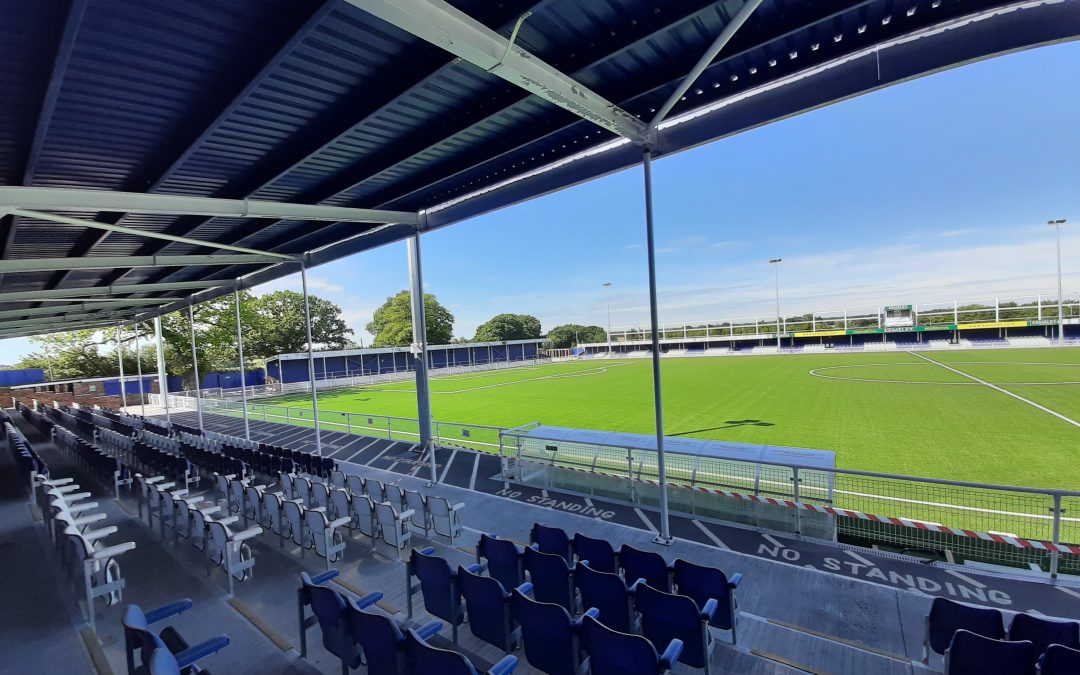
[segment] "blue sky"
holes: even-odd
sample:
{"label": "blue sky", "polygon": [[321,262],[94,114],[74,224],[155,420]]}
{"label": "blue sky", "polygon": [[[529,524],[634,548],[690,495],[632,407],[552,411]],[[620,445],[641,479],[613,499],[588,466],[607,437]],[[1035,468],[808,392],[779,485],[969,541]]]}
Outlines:
{"label": "blue sky", "polygon": [[[1080,42],[1028,51],[959,68],[870,94],[657,161],[654,169],[661,323],[773,315],[773,278],[767,259],[782,256],[781,297],[784,313],[1030,295],[1056,289],[1053,231],[1044,222],[1050,217],[1070,219],[1062,238],[1066,291],[1080,288]],[[635,168],[423,236],[425,287],[456,315],[455,335],[471,337],[478,324],[501,312],[538,315],[545,329],[564,322],[605,324],[603,282],[611,281],[612,324],[622,326],[647,322],[648,306],[641,168]],[[365,345],[371,338],[363,329],[375,308],[408,283],[405,244],[398,243],[317,268],[308,274],[312,292],[337,302]],[[0,363],[13,363],[30,345],[21,339],[0,341]],[[262,290],[300,287],[298,275],[265,285]]]}

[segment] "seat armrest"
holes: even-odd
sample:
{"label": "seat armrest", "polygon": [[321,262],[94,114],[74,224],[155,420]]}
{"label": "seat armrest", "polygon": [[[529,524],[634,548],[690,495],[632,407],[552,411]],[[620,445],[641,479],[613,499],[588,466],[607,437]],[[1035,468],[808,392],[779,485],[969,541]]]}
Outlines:
{"label": "seat armrest", "polygon": [[533,586],[532,582],[525,582],[516,588],[524,595],[531,595],[533,590]]}
{"label": "seat armrest", "polygon": [[182,490],[173,491],[171,494],[174,498],[184,498],[189,493],[189,489],[180,489]]}
{"label": "seat armrest", "polygon": [[204,515],[207,516],[220,512],[221,507],[217,505],[213,505],[205,508],[199,508],[198,511]]}
{"label": "seat armrest", "polygon": [[354,600],[351,599],[354,605],[359,609],[364,609],[373,605],[382,599],[385,595],[381,592],[373,592]]}
{"label": "seat armrest", "polygon": [[743,579],[743,575],[740,573],[735,573],[729,580],[728,586],[731,590],[737,588]]}
{"label": "seat armrest", "polygon": [[471,573],[479,575],[486,571],[488,566],[486,562],[480,563],[473,563],[466,567],[467,571]]}
{"label": "seat armrest", "polygon": [[184,599],[158,608],[146,613],[145,617],[147,624],[152,624],[169,617],[179,614],[192,608],[193,604],[190,599]]}
{"label": "seat armrest", "polygon": [[66,494],[61,495],[59,499],[64,503],[70,505],[75,502],[89,498],[93,495],[89,491],[85,492]]}
{"label": "seat armrest", "polygon": [[306,509],[309,511],[324,513],[326,512],[326,507],[314,507],[316,508]]}
{"label": "seat armrest", "polygon": [[327,527],[332,530],[347,524],[351,521],[351,517],[344,517],[331,521],[327,525]]}
{"label": "seat armrest", "polygon": [[589,616],[599,621],[600,619],[600,609],[593,607],[585,611],[582,616],[572,622],[572,627],[575,629],[580,629],[582,625],[585,616]]}
{"label": "seat armrest", "polygon": [[708,621],[712,621],[715,614],[718,608],[718,601],[714,598],[709,598],[706,603],[700,614],[702,619]]}
{"label": "seat armrest", "polygon": [[127,542],[116,545],[94,552],[92,559],[96,560],[100,560],[120,555],[134,549],[136,546],[134,542]]}
{"label": "seat armrest", "polygon": [[313,585],[320,585],[338,576],[340,572],[336,569],[331,569],[310,578]]}
{"label": "seat armrest", "polygon": [[660,657],[661,665],[669,669],[675,666],[683,649],[683,642],[678,639],[672,639]]}
{"label": "seat armrest", "polygon": [[72,515],[95,509],[99,506],[98,502],[83,502],[83,503],[71,505],[65,505],[65,510]]}
{"label": "seat armrest", "polygon": [[415,511],[411,509],[404,511],[397,515],[397,520],[402,521],[406,520],[410,518],[414,515]]}
{"label": "seat armrest", "polygon": [[239,520],[239,516],[231,516],[218,520],[214,521],[226,526],[231,525]]}
{"label": "seat armrest", "polygon": [[264,485],[259,485],[249,486],[261,492],[265,491],[267,487],[267,485],[263,484]]}
{"label": "seat armrest", "polygon": [[165,476],[155,476],[153,477],[145,478],[145,480],[148,484],[152,484],[160,482],[165,480]]}
{"label": "seat armrest", "polygon": [[430,622],[416,629],[415,629],[418,635],[426,641],[438,633],[442,628],[444,624],[440,621],[434,620]]}
{"label": "seat armrest", "polygon": [[[63,487],[55,486],[49,491],[53,493],[62,495],[70,493],[80,489],[80,486],[77,484],[65,484]],[[69,482],[74,479],[67,479]]]}
{"label": "seat armrest", "polygon": [[53,486],[63,486],[74,482],[74,478],[69,478],[49,479],[47,478],[42,481],[45,484]]}
{"label": "seat armrest", "polygon": [[242,542],[262,534],[264,528],[257,526],[255,526],[232,536],[232,541],[237,542]]}
{"label": "seat armrest", "polygon": [[95,530],[88,530],[82,533],[82,537],[88,542],[92,542],[101,539],[117,532],[118,528],[115,526],[109,526],[107,527]]}
{"label": "seat armrest", "polygon": [[436,552],[435,551],[434,547],[427,547],[425,548],[420,550],[420,552],[426,555],[432,555]]}
{"label": "seat armrest", "polygon": [[517,664],[517,657],[510,655],[506,655],[499,661],[492,666],[488,671],[489,675],[508,675],[513,672]]}
{"label": "seat armrest", "polygon": [[465,507],[465,503],[461,502],[463,503],[457,503],[450,507],[450,511],[453,512],[459,511]]}
{"label": "seat armrest", "polygon": [[638,578],[628,589],[629,593],[633,594],[637,592],[638,587],[641,585],[646,585],[646,580],[643,578]]}
{"label": "seat armrest", "polygon": [[229,638],[225,635],[221,635],[186,649],[175,655],[176,660],[179,668],[183,669],[195,663],[199,660],[217,652],[229,645]]}
{"label": "seat armrest", "polygon": [[96,513],[80,518],[74,519],[71,524],[78,527],[103,520],[107,517],[105,513]]}
{"label": "seat armrest", "polygon": [[163,490],[167,490],[171,488],[175,487],[176,483],[174,482],[164,483],[158,484],[154,486],[156,489]]}

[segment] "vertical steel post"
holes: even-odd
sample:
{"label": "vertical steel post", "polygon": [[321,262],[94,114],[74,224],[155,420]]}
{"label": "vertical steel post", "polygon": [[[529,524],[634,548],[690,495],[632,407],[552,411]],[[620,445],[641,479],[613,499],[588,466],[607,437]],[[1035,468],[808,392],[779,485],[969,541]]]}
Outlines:
{"label": "vertical steel post", "polygon": [[141,363],[141,355],[139,341],[139,324],[135,323],[135,349],[136,355],[137,373],[139,384],[140,403],[141,415],[145,417],[145,401],[144,384]]}
{"label": "vertical steel post", "polygon": [[309,378],[311,389],[316,450],[316,455],[321,456],[321,434],[319,418],[317,390],[314,367],[313,342],[311,327],[310,305],[307,287],[306,268],[306,263],[301,263],[301,269],[302,289],[303,293],[307,344]]}
{"label": "vertical steel post", "polygon": [[246,387],[245,366],[241,325],[240,300],[238,289],[234,289],[234,301],[237,327],[236,325],[241,387],[245,438],[250,440],[250,431]]}
{"label": "vertical steel post", "polygon": [[657,289],[656,278],[652,183],[651,148],[646,146],[643,151],[643,165],[649,289],[651,329],[652,357],[653,391],[657,445],[657,464],[660,487],[660,532],[654,541],[669,546],[673,540],[670,534],[664,442],[662,391],[661,379]]}
{"label": "vertical steel post", "polygon": [[1056,232],[1057,258],[1058,304],[1058,310],[1057,314],[1058,322],[1058,338],[1059,342],[1064,342],[1064,325],[1063,302],[1062,272],[1061,261],[1061,251],[1060,228],[1063,221],[1059,219],[1055,223]]}
{"label": "vertical steel post", "polygon": [[1053,509],[1052,542],[1055,546],[1055,550],[1051,552],[1050,573],[1051,578],[1057,579],[1060,553],[1057,548],[1060,544],[1060,529],[1062,509],[1061,508],[1061,495],[1056,493],[1053,497]]}
{"label": "vertical steel post", "polygon": [[168,384],[165,365],[164,351],[161,324],[161,317],[155,317],[154,322],[155,329],[156,347],[157,365],[159,381],[159,389],[165,412],[167,422],[171,424],[171,418],[168,401]]}
{"label": "vertical steel post", "polygon": [[201,402],[201,388],[199,371],[198,366],[193,305],[189,303],[189,313],[190,333],[196,396],[196,407],[198,422],[198,426],[200,431],[204,430],[203,416]]}
{"label": "vertical steel post", "polygon": [[414,233],[407,241],[412,309],[413,344],[412,349],[414,360],[418,413],[418,429],[420,436],[421,455],[425,451],[430,452],[430,485],[437,484],[435,449],[432,436],[432,420],[427,365],[427,352],[426,321],[419,235]]}
{"label": "vertical steel post", "polygon": [[118,323],[117,326],[117,337],[116,337],[120,379],[119,383],[120,387],[122,403],[124,411],[127,412],[127,405],[125,379],[123,355],[122,352],[122,324]]}

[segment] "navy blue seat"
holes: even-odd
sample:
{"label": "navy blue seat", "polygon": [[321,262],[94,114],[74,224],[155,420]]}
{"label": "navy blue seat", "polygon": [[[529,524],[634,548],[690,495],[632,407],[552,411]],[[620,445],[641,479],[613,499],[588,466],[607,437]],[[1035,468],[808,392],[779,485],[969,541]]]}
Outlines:
{"label": "navy blue seat", "polygon": [[934,598],[926,623],[926,633],[923,645],[923,663],[928,665],[931,651],[944,655],[956,631],[963,629],[991,639],[999,640],[1005,637],[1003,619],[1000,612],[993,609],[973,607],[942,598]]}
{"label": "navy blue seat", "polygon": [[[477,675],[478,671],[468,658],[455,651],[433,647],[414,630],[409,630],[407,636],[407,657],[410,672],[419,675]],[[517,664],[517,658],[508,654],[484,673],[488,675],[508,675],[513,672]]]}
{"label": "navy blue seat", "polygon": [[[579,675],[587,670],[582,653],[581,620],[574,620],[568,611],[560,605],[538,601],[531,596],[534,586],[530,583],[525,583],[513,591],[513,613],[520,627],[524,654],[530,665],[539,670],[550,675]],[[596,617],[600,615],[597,609],[591,608],[586,611],[586,615]]]}
{"label": "navy blue seat", "polygon": [[[422,550],[413,549],[407,568],[407,615],[411,619],[413,615],[412,595],[419,589],[423,596],[425,609],[431,614],[450,623],[452,630],[453,643],[457,644],[458,634],[458,626],[466,619],[462,603],[458,576],[446,560],[434,555],[434,549],[430,547]],[[479,565],[471,565],[468,570],[478,572],[483,568]],[[419,587],[412,585],[414,575],[420,582]]]}
{"label": "navy blue seat", "polygon": [[718,604],[715,599],[708,599],[701,609],[691,597],[668,593],[639,582],[634,584],[636,609],[640,612],[642,633],[657,649],[675,639],[681,640],[683,646],[678,660],[692,667],[704,669],[705,674],[711,673],[712,636],[709,631],[709,623],[715,614]]}
{"label": "navy blue seat", "polygon": [[[191,669],[186,669],[181,665],[182,661],[168,649],[162,646],[154,650],[151,655],[149,665],[145,672],[149,675],[182,675]],[[200,675],[210,675],[209,671],[205,670],[200,670]],[[227,637],[226,642],[224,646],[228,644]]]}
{"label": "navy blue seat", "polygon": [[524,565],[533,586],[533,595],[538,601],[558,604],[572,614],[576,613],[576,604],[574,600],[573,573],[566,560],[558,555],[540,552],[530,547],[524,550]]}
{"label": "navy blue seat", "polygon": [[459,565],[457,572],[461,593],[465,602],[470,630],[478,638],[507,652],[512,651],[516,642],[515,625],[511,611],[511,594],[506,592],[502,584],[496,579],[474,573]]}
{"label": "navy blue seat", "polygon": [[1005,641],[982,636],[967,630],[961,629],[955,632],[949,645],[945,651],[944,675],[1034,675],[1036,656],[1034,648],[1030,641]]}
{"label": "navy blue seat", "polygon": [[1039,658],[1039,675],[1074,675],[1080,672],[1080,650],[1075,649],[1060,645],[1051,645]]}
{"label": "navy blue seat", "polygon": [[511,541],[503,539],[499,539],[493,535],[482,534],[477,547],[477,563],[486,560],[487,564],[488,574],[499,581],[505,589],[514,589],[524,581],[523,560],[523,549]]}
{"label": "navy blue seat", "polygon": [[[302,585],[298,592],[298,609],[301,643],[301,656],[306,656],[307,652],[306,630],[317,622],[320,626],[324,648],[341,660],[341,673],[347,675],[349,669],[358,667],[362,663],[348,620],[348,604],[344,596],[336,590],[322,584],[338,575],[337,570],[330,570],[313,578],[305,572],[301,573]],[[353,602],[360,609],[373,605],[384,596],[377,591]],[[305,609],[310,606],[314,615],[310,617],[305,616]]]}
{"label": "navy blue seat", "polygon": [[[404,675],[408,672],[405,662],[406,639],[401,627],[392,617],[360,608],[356,602],[349,598],[347,607],[348,623],[354,643],[360,648],[367,675]],[[423,639],[427,639],[439,632],[443,624],[438,621],[433,621],[415,630]]]}
{"label": "navy blue seat", "polygon": [[570,540],[566,532],[559,528],[548,526],[538,523],[534,523],[530,535],[530,542],[537,545],[539,551],[560,556],[569,564],[573,563],[570,547]]}
{"label": "navy blue seat", "polygon": [[617,574],[618,570],[615,550],[608,541],[589,537],[580,533],[576,533],[572,541],[574,554],[578,560],[587,560],[594,571]]}
{"label": "navy blue seat", "polygon": [[[170,658],[175,665],[177,674],[181,671],[190,672],[196,662],[219,651],[229,644],[228,636],[222,635],[205,641],[191,647],[173,627],[166,627],[157,635],[150,629],[151,625],[191,609],[193,605],[191,600],[185,599],[145,613],[136,605],[127,605],[122,620],[124,632],[127,667],[129,675],[152,673],[151,662],[155,650],[168,652]],[[139,653],[139,665],[135,663],[135,652]]]}
{"label": "navy blue seat", "polygon": [[642,636],[616,631],[606,626],[591,615],[583,617],[586,647],[589,655],[591,675],[661,675],[670,671],[679,658],[683,644],[677,639],[671,641],[665,648],[663,654],[658,654],[652,642]]}
{"label": "navy blue seat", "polygon": [[722,630],[730,630],[733,644],[737,642],[736,632],[738,613],[738,605],[735,592],[742,579],[742,575],[737,573],[729,579],[724,572],[717,568],[701,566],[678,558],[672,565],[675,593],[691,597],[700,607],[704,606],[709,599],[717,600],[718,606],[710,625]]}
{"label": "navy blue seat", "polygon": [[582,607],[598,609],[605,625],[622,632],[632,632],[635,624],[632,602],[633,593],[628,589],[623,579],[616,574],[593,570],[592,561],[579,561],[575,568],[574,579],[576,587],[580,591]]}
{"label": "navy blue seat", "polygon": [[1023,613],[1019,613],[1014,616],[1008,630],[1008,639],[1012,641],[1020,641],[1027,640],[1033,643],[1036,655],[1044,653],[1050,645],[1056,644],[1075,649],[1080,649],[1080,623],[1069,621],[1057,621],[1046,619]]}
{"label": "navy blue seat", "polygon": [[624,578],[628,580],[645,579],[646,583],[656,589],[666,592],[671,592],[669,567],[660,554],[653,552],[639,550],[627,544],[623,544],[619,553],[619,562],[624,574]]}

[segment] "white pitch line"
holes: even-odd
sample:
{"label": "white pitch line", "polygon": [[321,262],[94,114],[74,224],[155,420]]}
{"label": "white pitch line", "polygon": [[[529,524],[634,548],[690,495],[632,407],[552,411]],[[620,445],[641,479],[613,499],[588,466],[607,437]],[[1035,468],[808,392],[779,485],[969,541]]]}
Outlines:
{"label": "white pitch line", "polygon": [[705,526],[698,520],[692,518],[691,522],[695,525],[719,548],[723,550],[729,551],[731,550],[718,536]]}
{"label": "white pitch line", "polygon": [[1064,586],[1056,586],[1057,589],[1078,599],[1080,599],[1080,592]]}
{"label": "white pitch line", "polygon": [[659,532],[652,523],[639,508],[635,507],[634,506],[634,510],[643,522],[653,534],[657,534]]}
{"label": "white pitch line", "polygon": [[945,572],[977,588],[986,588],[986,585],[979,581],[973,578],[956,571],[948,569],[944,569]]}
{"label": "white pitch line", "polygon": [[877,564],[860,555],[850,550],[844,549],[843,552],[857,561],[867,566],[871,567],[875,567]]}
{"label": "white pitch line", "polygon": [[914,352],[907,352],[910,354],[917,357],[939,366],[945,369],[984,385],[1006,395],[1028,404],[1062,420],[1080,429],[1080,423],[1068,417],[998,386],[922,355]]}

